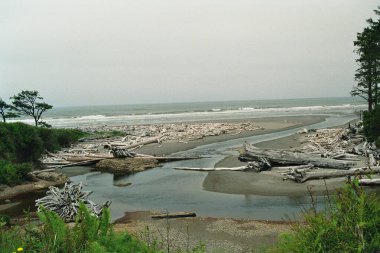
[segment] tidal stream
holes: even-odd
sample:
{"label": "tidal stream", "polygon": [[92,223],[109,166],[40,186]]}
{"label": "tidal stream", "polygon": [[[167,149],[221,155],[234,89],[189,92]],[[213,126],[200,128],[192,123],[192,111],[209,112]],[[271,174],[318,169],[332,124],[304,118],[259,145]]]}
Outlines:
{"label": "tidal stream", "polygon": [[[112,201],[111,210],[113,219],[123,216],[124,212],[153,210],[167,212],[193,210],[200,216],[228,217],[270,220],[297,219],[301,211],[310,206],[310,197],[270,196],[229,194],[207,191],[203,189],[203,182],[208,172],[179,171],[172,168],[177,167],[214,167],[215,164],[231,154],[236,154],[236,151],[231,151],[231,149],[242,146],[243,142],[256,143],[289,136],[305,127],[300,127],[289,130],[221,142],[199,146],[191,150],[180,152],[175,154],[200,155],[207,157],[201,159],[166,163],[161,167],[128,176],[115,178],[112,174],[107,173],[93,172],[71,177],[72,182],[83,182],[85,190],[94,191],[90,198],[97,203],[102,203],[108,200]],[[354,120],[356,116],[329,115],[325,121],[307,126],[308,129],[332,127],[342,125]],[[114,180],[118,182],[129,182],[133,184],[125,188],[114,186]]]}

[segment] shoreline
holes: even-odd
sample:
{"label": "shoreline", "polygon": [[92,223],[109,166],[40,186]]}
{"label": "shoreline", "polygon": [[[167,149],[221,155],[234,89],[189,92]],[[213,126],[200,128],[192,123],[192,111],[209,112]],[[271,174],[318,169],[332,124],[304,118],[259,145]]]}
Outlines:
{"label": "shoreline", "polygon": [[217,136],[207,136],[197,140],[191,140],[186,143],[175,141],[164,141],[160,144],[150,144],[134,150],[136,152],[151,155],[158,155],[156,156],[168,155],[193,149],[199,146],[236,139],[246,138],[259,135],[271,133],[293,129],[299,127],[315,124],[323,121],[328,117],[319,115],[318,116],[312,115],[314,116],[284,116],[276,117],[256,118],[224,120],[222,121],[218,120],[202,121],[196,123],[213,123],[217,122],[230,123],[244,122],[248,121],[256,123],[259,127],[263,127],[264,129],[252,131],[244,131],[238,134],[232,135],[228,134],[224,134]]}

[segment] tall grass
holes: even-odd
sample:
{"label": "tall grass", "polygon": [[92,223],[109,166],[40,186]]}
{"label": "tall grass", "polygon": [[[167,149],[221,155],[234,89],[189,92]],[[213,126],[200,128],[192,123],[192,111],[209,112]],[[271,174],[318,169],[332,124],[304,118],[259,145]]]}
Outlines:
{"label": "tall grass", "polygon": [[67,225],[56,213],[43,209],[37,214],[44,225],[39,226],[35,224],[30,223],[22,227],[16,226],[10,228],[0,223],[0,246],[1,252],[14,252],[17,248],[22,247],[25,252],[74,253],[80,252],[85,253],[94,253],[113,252],[128,253],[133,252],[150,253],[161,252],[156,249],[148,247],[145,243],[139,241],[133,238],[127,233],[118,234],[114,232],[110,223],[110,213],[107,208],[100,219],[95,217],[86,209],[85,205],[80,205],[79,210],[75,224],[71,226]]}
{"label": "tall grass", "polygon": [[303,252],[360,252],[380,252],[380,202],[377,196],[373,193],[368,193],[358,186],[357,179],[338,190],[336,195],[332,199],[330,205],[327,205],[324,211],[318,212],[314,210],[305,213],[304,218],[304,222],[298,224],[293,227],[293,232],[282,235],[281,241],[279,245],[273,252]]}
{"label": "tall grass", "polygon": [[38,212],[39,222],[35,223],[29,222],[22,227],[18,226],[9,227],[7,217],[0,216],[0,252],[14,252],[19,248],[23,248],[24,252],[33,253],[41,252],[58,253],[104,253],[108,252],[123,253],[146,253],[181,252],[204,253],[205,249],[202,245],[186,251],[174,250],[166,251],[166,249],[161,249],[157,244],[153,245],[149,245],[145,242],[138,240],[126,232],[120,233],[115,233],[110,222],[110,210],[104,208],[102,218],[95,217],[86,209],[85,205],[81,204],[79,210],[75,223],[68,225],[55,213],[43,208]]}

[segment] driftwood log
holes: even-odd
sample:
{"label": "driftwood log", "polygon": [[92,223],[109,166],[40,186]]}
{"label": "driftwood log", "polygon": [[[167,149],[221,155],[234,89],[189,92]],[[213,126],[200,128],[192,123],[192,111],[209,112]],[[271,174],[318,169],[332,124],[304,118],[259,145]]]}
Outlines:
{"label": "driftwood log", "polygon": [[245,166],[233,167],[225,167],[207,168],[203,168],[183,167],[176,167],[173,169],[180,170],[199,171],[252,171],[259,172],[263,170],[267,170],[271,168],[271,167],[270,163],[265,159],[261,159],[263,160],[250,162]]}
{"label": "driftwood log", "polygon": [[245,153],[241,159],[248,161],[256,161],[263,158],[267,159],[272,165],[302,165],[311,164],[317,167],[340,169],[345,170],[357,166],[357,163],[350,161],[345,161],[337,160],[329,158],[324,158],[319,155],[309,153],[289,151],[290,150],[280,150],[260,149],[253,146],[249,144],[245,144]]}
{"label": "driftwood log", "polygon": [[88,196],[93,192],[89,191],[82,191],[82,183],[76,184],[67,184],[61,189],[54,187],[49,187],[45,197],[36,200],[36,205],[39,209],[43,207],[51,211],[55,212],[67,222],[71,222],[75,220],[78,210],[80,203],[84,203],[91,213],[97,217],[101,216],[103,208],[109,207],[111,203],[109,200],[105,204],[101,205],[96,204],[90,200],[88,200]]}
{"label": "driftwood log", "polygon": [[367,178],[369,179],[359,179],[359,185],[364,186],[379,186],[380,184],[380,178],[371,179]]}
{"label": "driftwood log", "polygon": [[333,178],[350,176],[365,175],[380,173],[380,168],[378,165],[377,167],[365,168],[359,168],[347,170],[337,170],[339,171],[331,170],[323,170],[312,172],[308,172],[296,170],[294,170],[291,172],[287,173],[284,179],[290,179],[295,181],[301,183],[305,182],[309,180],[322,179]]}
{"label": "driftwood log", "polygon": [[151,215],[151,218],[156,219],[163,219],[174,218],[191,217],[196,217],[196,213],[195,212],[187,211],[185,212],[181,212],[165,213],[161,214]]}
{"label": "driftwood log", "polygon": [[197,171],[222,171],[226,170],[231,171],[244,171],[249,169],[248,166],[239,166],[241,167],[236,167],[226,168],[222,167],[218,168],[202,168],[184,167],[176,167],[173,169],[180,170]]}

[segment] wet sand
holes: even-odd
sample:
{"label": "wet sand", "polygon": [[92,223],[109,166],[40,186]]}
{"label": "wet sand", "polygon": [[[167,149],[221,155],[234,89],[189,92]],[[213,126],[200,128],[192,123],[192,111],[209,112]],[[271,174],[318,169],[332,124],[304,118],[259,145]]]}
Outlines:
{"label": "wet sand", "polygon": [[292,223],[284,221],[258,221],[242,219],[203,217],[154,220],[150,218],[151,212],[127,212],[124,217],[116,221],[115,228],[116,231],[122,231],[127,230],[136,237],[149,243],[154,240],[162,244],[163,248],[167,250],[167,235],[169,235],[169,244],[172,251],[176,249],[191,249],[196,246],[201,242],[205,244],[206,248],[206,252],[227,252],[231,253],[238,252],[264,252],[264,250],[275,245],[278,241],[278,234],[289,231]]}

